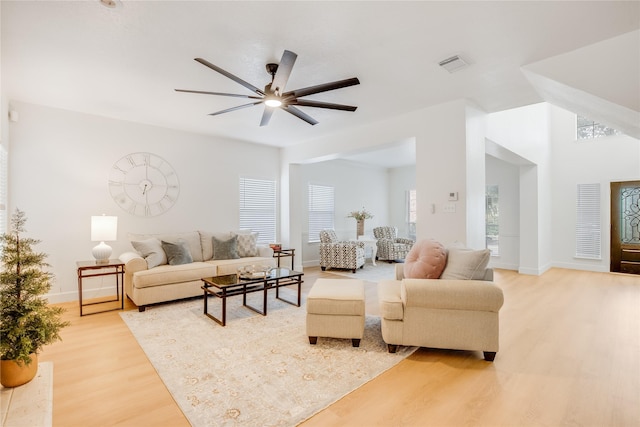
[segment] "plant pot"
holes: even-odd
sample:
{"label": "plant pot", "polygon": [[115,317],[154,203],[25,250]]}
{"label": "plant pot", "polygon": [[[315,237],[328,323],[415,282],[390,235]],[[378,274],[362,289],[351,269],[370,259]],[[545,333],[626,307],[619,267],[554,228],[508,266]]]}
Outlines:
{"label": "plant pot", "polygon": [[0,383],[5,387],[16,387],[27,383],[35,377],[38,369],[38,359],[37,354],[33,353],[30,355],[31,359],[31,363],[27,365],[23,363],[18,363],[13,360],[0,360]]}

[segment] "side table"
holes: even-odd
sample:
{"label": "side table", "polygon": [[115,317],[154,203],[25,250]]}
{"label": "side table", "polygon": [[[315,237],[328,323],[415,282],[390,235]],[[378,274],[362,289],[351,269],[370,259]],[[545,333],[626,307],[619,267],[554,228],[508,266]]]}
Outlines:
{"label": "side table", "polygon": [[279,250],[274,250],[273,257],[278,259],[277,260],[277,267],[280,268],[280,259],[282,258],[291,257],[291,270],[295,269],[294,268],[294,263],[295,249],[281,249]]}
{"label": "side table", "polygon": [[377,246],[377,241],[375,238],[367,236],[359,236],[357,240],[357,241],[362,242],[364,243],[365,247],[365,252],[367,248],[371,248],[371,257],[372,265],[376,266]]}
{"label": "side table", "polygon": [[[85,315],[82,308],[91,305],[102,304],[120,301],[120,307],[112,308],[96,312],[86,313],[87,315],[100,313],[109,311],[120,310],[124,309],[124,263],[117,259],[111,259],[104,263],[96,263],[96,261],[77,261],[78,288],[80,312],[80,316]],[[114,299],[83,304],[83,279],[94,277],[107,276],[116,275],[116,294]]]}

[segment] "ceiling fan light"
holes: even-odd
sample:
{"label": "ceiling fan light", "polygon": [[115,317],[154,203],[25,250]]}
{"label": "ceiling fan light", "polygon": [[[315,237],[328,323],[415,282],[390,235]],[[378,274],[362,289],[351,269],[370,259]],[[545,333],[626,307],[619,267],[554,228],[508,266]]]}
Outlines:
{"label": "ceiling fan light", "polygon": [[279,99],[274,98],[270,98],[265,100],[265,104],[270,107],[279,107],[283,104],[282,103]]}

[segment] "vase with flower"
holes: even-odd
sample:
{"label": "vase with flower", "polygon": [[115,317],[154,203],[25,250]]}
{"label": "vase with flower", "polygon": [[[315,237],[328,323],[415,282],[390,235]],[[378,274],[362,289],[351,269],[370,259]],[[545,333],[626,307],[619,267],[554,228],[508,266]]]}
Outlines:
{"label": "vase with flower", "polygon": [[356,219],[357,223],[357,237],[358,237],[364,234],[364,229],[365,219],[373,218],[373,215],[369,212],[363,207],[362,210],[355,211],[351,211],[347,217]]}

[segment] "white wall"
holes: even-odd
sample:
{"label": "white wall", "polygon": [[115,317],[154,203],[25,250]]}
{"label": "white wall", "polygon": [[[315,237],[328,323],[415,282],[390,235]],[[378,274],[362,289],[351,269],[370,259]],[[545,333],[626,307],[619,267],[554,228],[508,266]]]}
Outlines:
{"label": "white wall", "polygon": [[398,237],[408,237],[409,233],[407,219],[407,212],[408,204],[407,195],[408,191],[416,189],[416,170],[415,165],[409,166],[392,168],[387,170],[389,187],[389,197],[388,201],[389,213],[389,218],[388,225],[398,227]]}
{"label": "white wall", "polygon": [[389,219],[389,205],[388,201],[389,187],[386,168],[376,167],[343,160],[333,160],[331,161],[300,165],[300,172],[298,176],[298,187],[304,196],[299,198],[305,202],[300,203],[297,215],[301,217],[302,235],[302,259],[305,266],[318,265],[319,261],[318,243],[308,243],[308,206],[306,202],[308,198],[308,184],[313,184],[333,186],[335,191],[335,230],[339,240],[354,240],[356,236],[356,220],[347,217],[349,212],[365,208],[375,216],[365,221],[365,234],[372,235],[372,229],[377,226],[387,224]]}
{"label": "white wall", "polygon": [[519,166],[511,164],[491,156],[486,155],[486,185],[498,185],[499,191],[499,255],[491,256],[490,267],[514,270],[519,270],[520,246],[520,221]]}
{"label": "white wall", "polygon": [[[339,154],[352,153],[358,150],[366,150],[387,145],[391,141],[403,140],[414,137],[416,141],[416,186],[418,207],[417,238],[434,238],[446,244],[458,241],[466,244],[467,234],[467,222],[466,218],[467,200],[466,125],[467,103],[462,99],[391,118],[284,149],[282,159],[283,165],[304,163],[314,159],[327,159],[334,158]],[[449,204],[448,195],[450,191],[457,191],[459,195],[455,213],[445,213],[442,209],[445,204]],[[290,233],[293,247],[302,247],[301,237],[303,230],[292,223]],[[431,204],[436,204],[436,213],[431,212]],[[484,209],[484,198],[482,197],[482,206],[476,209]],[[293,210],[290,205],[282,208]]]}
{"label": "white wall", "polygon": [[[599,271],[609,271],[610,210],[609,205],[609,182],[640,179],[640,141],[628,136],[615,136],[577,142],[575,138],[576,132],[575,114],[549,104],[538,104],[493,114],[488,117],[489,129],[487,135],[492,140],[525,159],[530,160],[531,165],[519,165],[520,230],[519,234],[520,248],[519,272],[529,274],[540,274],[553,266],[568,268]],[[602,260],[575,259],[576,188],[578,183],[601,183],[602,207]],[[499,202],[514,202],[501,193]],[[487,180],[493,171],[493,167],[487,169]],[[492,260],[494,266],[502,265],[496,260]]]}
{"label": "white wall", "polygon": [[527,163],[520,167],[520,250],[519,273],[540,275],[551,266],[551,232],[550,228],[551,218],[549,214],[551,208],[550,161],[549,108],[547,104],[542,103],[487,115],[487,137]]}
{"label": "white wall", "polygon": [[[552,216],[552,232],[554,239],[552,252],[554,265],[565,268],[599,271],[609,271],[610,253],[610,181],[640,180],[640,141],[628,136],[615,136],[576,141],[575,135],[575,114],[551,105],[550,110],[553,167],[551,177],[553,183]],[[593,260],[575,258],[576,192],[577,183],[601,183],[601,202],[602,260]]]}
{"label": "white wall", "polygon": [[[130,248],[126,233],[145,233],[198,230],[225,231],[238,229],[238,202],[239,176],[246,176],[279,180],[280,170],[279,149],[236,141],[217,139],[166,129],[11,101],[10,108],[20,112],[19,122],[9,124],[11,179],[9,184],[10,212],[19,207],[28,216],[27,229],[29,236],[42,240],[36,249],[49,254],[48,260],[56,277],[50,301],[77,300],[76,260],[92,260],[91,249],[97,242],[90,242],[90,216],[104,213],[118,216],[118,241],[110,243],[114,250],[114,257]],[[150,218],[135,217],[121,210],[111,197],[107,185],[110,169],[115,162],[126,154],[139,151],[151,152],[162,157],[172,165],[180,180],[180,194],[176,205],[163,215]]]}

